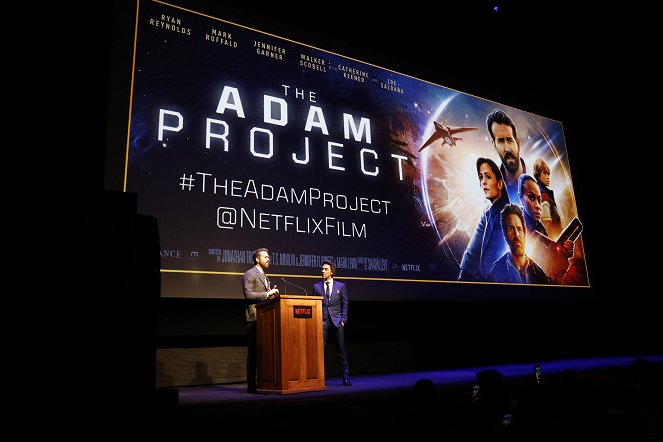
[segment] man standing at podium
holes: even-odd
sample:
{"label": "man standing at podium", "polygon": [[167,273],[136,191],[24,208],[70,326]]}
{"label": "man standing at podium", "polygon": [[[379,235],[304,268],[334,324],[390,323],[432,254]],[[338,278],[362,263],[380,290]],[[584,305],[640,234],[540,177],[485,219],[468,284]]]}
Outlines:
{"label": "man standing at podium", "polygon": [[323,280],[324,281],[314,284],[313,291],[314,295],[323,297],[322,305],[323,327],[323,344],[326,344],[328,334],[331,333],[335,338],[335,343],[340,365],[341,365],[343,377],[343,386],[352,386],[349,376],[349,371],[348,356],[345,344],[344,335],[344,328],[347,323],[348,307],[348,296],[346,284],[332,279],[336,269],[332,262],[325,260],[322,265],[321,269]]}
{"label": "man standing at podium", "polygon": [[253,252],[253,258],[256,265],[243,274],[242,280],[243,292],[246,299],[246,320],[248,336],[247,371],[247,392],[251,393],[255,393],[257,388],[256,373],[257,375],[257,346],[256,323],[256,304],[279,293],[276,284],[272,287],[268,278],[265,273],[270,264],[270,258],[267,248],[259,248]]}

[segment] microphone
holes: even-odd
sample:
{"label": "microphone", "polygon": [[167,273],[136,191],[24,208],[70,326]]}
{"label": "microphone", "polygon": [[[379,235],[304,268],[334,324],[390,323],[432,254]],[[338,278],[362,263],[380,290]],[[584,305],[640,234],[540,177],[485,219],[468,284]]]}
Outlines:
{"label": "microphone", "polygon": [[[287,288],[287,284],[293,285],[295,287],[300,289],[304,291],[306,297],[307,296],[308,296],[307,290],[304,288],[293,283],[289,283],[285,278],[280,278],[286,285]],[[285,291],[286,291],[285,287],[284,290]]]}

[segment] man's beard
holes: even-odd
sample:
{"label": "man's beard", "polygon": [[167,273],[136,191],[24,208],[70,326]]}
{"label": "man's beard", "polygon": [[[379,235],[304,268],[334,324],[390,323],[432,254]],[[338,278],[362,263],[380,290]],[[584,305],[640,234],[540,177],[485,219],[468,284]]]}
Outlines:
{"label": "man's beard", "polygon": [[523,255],[524,255],[525,251],[524,250],[524,244],[522,241],[518,241],[514,240],[511,244],[511,252],[514,256],[519,257]]}
{"label": "man's beard", "polygon": [[517,172],[519,167],[519,162],[517,158],[511,153],[507,152],[504,157],[503,160],[506,170],[513,174]]}

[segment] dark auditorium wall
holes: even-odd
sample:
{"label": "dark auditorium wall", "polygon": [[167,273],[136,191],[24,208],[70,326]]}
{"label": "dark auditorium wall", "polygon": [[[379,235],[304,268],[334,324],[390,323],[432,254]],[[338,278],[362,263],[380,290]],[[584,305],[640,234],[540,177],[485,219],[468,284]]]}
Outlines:
{"label": "dark auditorium wall", "polygon": [[[501,23],[486,15],[433,19],[426,12],[401,12],[365,27],[342,10],[323,13],[302,10],[288,11],[278,7],[232,10],[215,2],[204,2],[197,8],[247,25],[561,121],[564,125],[579,211],[583,221],[591,286],[585,300],[524,302],[416,302],[408,303],[351,301],[347,337],[353,371],[370,373],[588,356],[661,353],[653,332],[658,318],[651,289],[660,270],[644,254],[658,238],[648,232],[650,212],[641,212],[648,198],[646,165],[651,164],[646,146],[660,144],[654,120],[643,108],[652,89],[653,20],[643,13],[614,27],[615,13],[601,19],[588,15],[569,15],[564,11],[549,11],[548,17],[539,9],[515,11]],[[94,297],[111,296],[102,271],[95,275],[94,261],[104,241],[84,235],[106,220],[86,220],[82,214],[103,200],[106,124],[109,101],[117,99],[108,82],[127,67],[111,64],[111,49],[121,38],[111,36],[115,23],[115,2],[108,2],[80,20],[72,10],[56,10],[55,6],[34,18],[41,29],[56,29],[48,38],[27,28],[20,35],[21,46],[13,53],[18,71],[12,97],[17,100],[15,144],[31,147],[22,151],[19,160],[31,165],[35,178],[24,185],[25,201],[44,201],[44,207],[32,202],[26,213],[34,221],[45,210],[58,217],[47,231],[37,222],[35,244],[80,250],[86,274],[71,273],[72,267],[55,261],[35,282],[40,297],[28,307],[35,311],[35,326],[52,332],[61,326],[56,319],[36,314],[45,306],[72,324],[82,334],[92,335],[87,350],[102,360],[104,349],[94,348],[94,321],[79,319],[111,301]],[[157,348],[234,347],[245,345],[242,300],[160,299],[157,306],[158,324],[154,342]],[[490,39],[502,35],[504,23],[514,29],[505,43],[514,53],[515,65],[507,67],[490,59]],[[86,359],[85,353],[63,352],[81,366]],[[485,52],[485,59],[463,57],[464,51]],[[44,112],[46,117],[38,127],[28,117]],[[58,375],[73,381],[79,377],[60,367]],[[459,6],[451,12],[469,13],[475,10]],[[96,330],[104,343],[110,330]],[[100,327],[114,327],[104,315]],[[49,104],[37,113],[34,106],[37,102]],[[581,31],[583,19],[592,23]],[[557,56],[547,58],[549,47]],[[80,378],[93,379],[93,373]]]}

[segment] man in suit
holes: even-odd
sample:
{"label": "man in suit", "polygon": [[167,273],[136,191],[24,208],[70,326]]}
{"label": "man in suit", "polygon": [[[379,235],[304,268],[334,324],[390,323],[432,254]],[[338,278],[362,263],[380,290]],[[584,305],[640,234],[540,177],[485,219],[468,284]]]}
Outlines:
{"label": "man in suit", "polygon": [[346,284],[332,279],[336,269],[332,262],[325,260],[322,265],[321,269],[323,280],[324,281],[314,284],[313,291],[314,296],[323,296],[322,306],[323,326],[323,341],[326,345],[328,333],[334,334],[336,348],[343,375],[343,386],[352,386],[349,376],[349,371],[348,356],[345,344],[344,335],[344,328],[347,323],[348,307],[348,296]]}
{"label": "man in suit", "polygon": [[247,373],[247,392],[251,393],[255,393],[257,388],[256,373],[257,375],[257,347],[256,324],[256,304],[279,293],[276,284],[272,287],[265,273],[270,264],[270,258],[267,248],[259,248],[253,252],[253,257],[255,265],[244,273],[242,279],[243,292],[246,299],[246,310],[245,314],[248,334]]}

